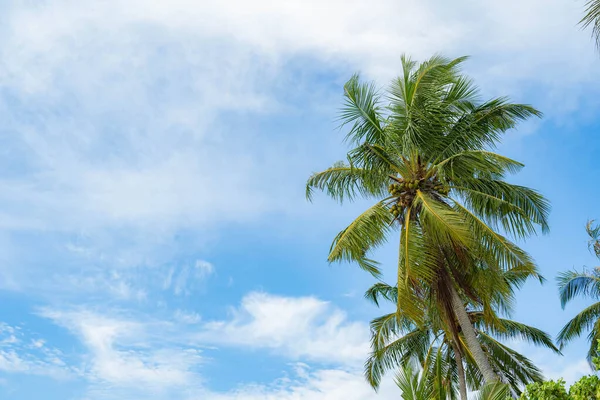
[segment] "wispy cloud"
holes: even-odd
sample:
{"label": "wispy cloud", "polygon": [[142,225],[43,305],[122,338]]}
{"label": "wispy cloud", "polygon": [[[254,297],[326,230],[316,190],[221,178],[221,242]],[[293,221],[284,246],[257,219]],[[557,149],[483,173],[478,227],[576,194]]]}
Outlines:
{"label": "wispy cloud", "polygon": [[361,364],[368,352],[368,328],[366,324],[349,320],[343,311],[327,302],[311,297],[302,297],[298,298],[278,296],[255,292],[244,297],[240,307],[233,310],[231,319],[206,323],[199,339],[204,341],[245,348],[265,348],[296,359],[351,365]]}
{"label": "wispy cloud", "polygon": [[0,371],[12,374],[27,374],[47,376],[57,379],[67,379],[76,377],[79,372],[76,367],[67,364],[65,357],[59,349],[46,346],[45,341],[40,338],[32,338],[28,332],[24,332],[23,328],[16,326],[11,326],[4,323],[0,323]]}
{"label": "wispy cloud", "polygon": [[194,371],[203,360],[199,349],[178,342],[176,337],[169,341],[168,337],[169,325],[161,322],[146,322],[133,319],[114,316],[106,316],[86,310],[63,311],[46,309],[40,314],[51,319],[68,330],[77,337],[88,351],[83,357],[88,360],[83,373],[84,378],[97,385],[106,384],[129,388],[137,388],[142,385],[145,391],[165,390],[197,384],[201,381]]}

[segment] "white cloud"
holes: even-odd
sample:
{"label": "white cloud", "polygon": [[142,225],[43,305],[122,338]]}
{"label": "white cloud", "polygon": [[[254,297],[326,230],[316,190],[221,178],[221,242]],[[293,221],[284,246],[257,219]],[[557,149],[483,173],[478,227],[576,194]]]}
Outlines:
{"label": "white cloud", "polygon": [[313,297],[302,297],[298,298],[277,296],[254,292],[244,297],[240,307],[232,311],[232,318],[228,320],[206,323],[204,332],[200,334],[198,339],[230,346],[237,346],[245,348],[266,348],[294,359],[318,361],[329,363],[339,363],[347,365],[362,364],[368,352],[368,326],[364,323],[349,321],[345,313],[331,304]]}
{"label": "white cloud", "polygon": [[64,359],[64,356],[60,350],[45,345],[45,341],[39,338],[33,339],[29,338],[30,333],[23,330],[21,327],[13,326],[0,322],[0,371],[12,374],[25,374],[47,376],[60,380],[72,378],[78,374],[77,369],[67,365]]}
{"label": "white cloud", "polygon": [[[18,183],[10,179],[0,182],[1,199],[9,215],[0,219],[5,227],[42,227],[56,229],[117,224],[187,226],[217,221],[248,220],[277,208],[278,202],[267,194],[269,177],[285,186],[287,175],[273,172],[273,167],[296,157],[265,138],[249,137],[249,132],[229,132],[223,112],[236,111],[265,112],[286,107],[278,93],[306,84],[287,72],[290,62],[310,59],[345,71],[360,69],[383,79],[396,72],[401,51],[423,58],[437,51],[477,56],[471,68],[489,89],[519,90],[536,82],[548,89],[541,98],[571,109],[577,104],[578,90],[571,84],[596,82],[595,54],[586,34],[576,27],[582,6],[574,2],[536,0],[526,4],[511,0],[499,6],[468,1],[449,5],[441,1],[380,1],[375,5],[366,1],[317,0],[280,2],[231,0],[198,2],[179,0],[169,2],[112,0],[80,2],[41,2],[34,7],[12,5],[5,14],[0,56],[5,61],[0,69],[0,86],[22,103],[20,108],[7,98],[0,106],[5,128],[19,134],[9,143],[26,170]],[[260,161],[257,154],[267,142],[271,148]],[[243,197],[243,212],[231,212],[237,209]],[[301,164],[304,156],[291,161]]]}
{"label": "white cloud", "polygon": [[[160,290],[184,296],[214,274],[213,265],[180,258],[173,231],[191,229],[204,232],[207,227],[250,222],[266,214],[297,209],[300,182],[315,165],[313,142],[301,148],[287,132],[255,132],[253,116],[287,117],[296,112],[294,102],[324,115],[322,108],[336,108],[330,90],[305,77],[303,71],[325,70],[336,87],[356,68],[382,81],[397,71],[402,51],[423,59],[438,50],[453,55],[471,54],[475,57],[468,67],[487,91],[538,100],[545,111],[573,112],[580,104],[583,88],[598,85],[597,58],[586,34],[575,27],[583,4],[558,0],[488,2],[392,1],[291,0],[286,2],[173,0],[168,2],[134,0],[80,1],[61,0],[3,4],[0,20],[0,111],[2,117],[0,171],[0,285],[33,293],[51,291],[53,302],[64,293],[86,294],[89,301],[123,300],[142,302]],[[311,297],[292,298],[256,293],[246,296],[230,319],[202,325],[199,314],[179,310],[173,317],[177,326],[193,324],[205,327],[196,340],[258,350],[266,349],[291,359],[340,364],[343,370],[308,370],[291,380],[247,387],[214,398],[261,399],[371,398],[372,393],[352,367],[361,363],[367,350],[367,324],[354,322],[335,306]],[[87,379],[116,386],[184,387],[200,378],[195,369],[202,359],[195,349],[154,336],[170,330],[162,325],[91,313],[48,311],[44,314],[70,329],[88,349]],[[64,372],[46,344],[8,335],[2,349],[0,368],[27,373]],[[31,260],[31,244],[45,257],[73,237],[18,242],[5,231],[43,232],[46,238],[57,232],[86,238],[83,245],[74,242],[58,260]],[[311,104],[305,104],[308,93],[324,93]],[[581,363],[560,374],[578,373]]]}
{"label": "white cloud", "polygon": [[197,288],[199,284],[203,282],[207,278],[214,273],[214,266],[210,263],[203,260],[197,260],[192,264],[187,264],[171,267],[166,277],[163,282],[163,290],[172,290],[175,295],[189,295],[192,293],[192,289]]}
{"label": "white cloud", "polygon": [[198,324],[201,320],[201,316],[197,313],[193,312],[189,312],[178,309],[175,313],[174,316],[175,321],[176,321],[183,324]]}
{"label": "white cloud", "polygon": [[193,397],[193,400],[207,399],[212,400],[326,400],[344,400],[348,399],[363,400],[376,400],[397,399],[400,393],[391,380],[386,380],[377,394],[369,385],[360,372],[355,370],[329,369],[312,370],[307,366],[302,366],[296,372],[296,376],[281,379],[269,385],[247,385],[226,393],[205,393],[200,396]]}
{"label": "white cloud", "polygon": [[164,390],[174,387],[184,387],[194,380],[199,380],[193,369],[202,361],[199,349],[172,342],[162,343],[169,335],[162,335],[169,328],[160,322],[146,323],[125,318],[107,317],[87,310],[72,311],[47,310],[42,311],[42,315],[65,327],[78,337],[88,350],[89,367],[84,371],[84,377],[94,383],[114,385],[118,387],[137,387],[142,384],[146,390]]}

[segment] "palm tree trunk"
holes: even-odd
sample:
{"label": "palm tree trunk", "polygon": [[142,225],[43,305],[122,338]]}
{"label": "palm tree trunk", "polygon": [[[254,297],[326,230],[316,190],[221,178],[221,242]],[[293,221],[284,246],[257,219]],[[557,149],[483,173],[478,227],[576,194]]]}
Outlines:
{"label": "palm tree trunk", "polygon": [[461,354],[458,346],[456,342],[452,340],[452,346],[454,354],[457,367],[457,373],[459,381],[459,391],[461,400],[467,400],[467,391],[465,373]]}
{"label": "palm tree trunk", "polygon": [[483,376],[486,383],[494,382],[498,381],[498,377],[491,366],[488,359],[481,346],[478,340],[473,326],[468,316],[463,302],[455,288],[454,285],[449,285],[450,287],[452,303],[452,307],[463,334],[466,344]]}

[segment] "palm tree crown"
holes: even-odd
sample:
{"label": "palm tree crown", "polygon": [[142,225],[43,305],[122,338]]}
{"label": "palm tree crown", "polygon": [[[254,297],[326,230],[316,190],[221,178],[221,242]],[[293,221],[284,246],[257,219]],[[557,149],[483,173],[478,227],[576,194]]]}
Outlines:
{"label": "palm tree crown", "polygon": [[464,58],[451,60],[436,56],[419,65],[404,56],[402,75],[393,80],[385,97],[371,84],[361,82],[358,76],[352,77],[344,87],[346,102],[340,116],[342,125],[350,127],[346,139],[353,147],[348,153],[346,162],[338,162],[328,169],[309,177],[306,194],[310,199],[315,188],[321,190],[340,202],[360,196],[377,200],[375,204],[364,212],[334,238],[329,257],[330,261],[352,261],[379,278],[379,265],[369,257],[370,252],[385,243],[394,229],[401,231],[397,281],[399,314],[422,326],[425,320],[427,305],[435,300],[446,315],[454,333],[458,330],[454,320],[458,321],[480,368],[488,380],[494,380],[492,370],[479,346],[465,310],[461,295],[481,306],[486,320],[494,319],[496,309],[510,310],[514,290],[529,276],[539,277],[536,266],[528,255],[499,231],[520,239],[538,230],[547,231],[548,202],[532,189],[505,182],[506,174],[518,171],[523,164],[492,152],[502,135],[523,119],[541,114],[531,106],[511,103],[503,97],[481,102],[476,86],[459,71]]}
{"label": "palm tree crown", "polygon": [[[563,346],[574,338],[578,337],[585,331],[590,331],[588,337],[590,343],[590,347],[588,353],[588,361],[591,363],[594,357],[599,355],[597,350],[600,339],[600,301],[598,301],[586,308],[577,315],[563,327],[558,336],[558,341],[559,345]],[[600,300],[600,266],[590,270],[562,272],[558,277],[558,281],[561,303],[564,308],[568,302],[578,296],[589,297],[593,299]],[[586,228],[589,238],[589,248],[600,260],[600,225],[594,225],[593,221],[589,221]]]}
{"label": "palm tree crown", "polygon": [[[458,351],[464,354],[466,381],[472,391],[480,389],[483,385],[483,378],[467,348],[461,334],[456,338],[448,331],[445,323],[440,319],[436,309],[432,308],[429,312],[428,322],[425,327],[418,327],[406,320],[399,320],[396,312],[374,319],[371,323],[372,351],[365,365],[365,375],[372,387],[377,388],[385,372],[416,362],[427,374],[436,393],[446,395],[437,397],[455,399],[454,388],[458,386],[459,370],[454,352]],[[545,347],[560,354],[547,333],[522,323],[506,319],[502,319],[486,325],[480,310],[469,309],[468,315],[476,329],[478,337],[494,369],[504,383],[509,384],[513,393],[520,395],[522,387],[533,381],[542,381],[543,377],[540,370],[526,357],[505,345],[499,340],[523,340],[532,344]],[[396,288],[379,282],[366,292],[366,298],[378,305],[382,298],[391,301],[396,301]]]}

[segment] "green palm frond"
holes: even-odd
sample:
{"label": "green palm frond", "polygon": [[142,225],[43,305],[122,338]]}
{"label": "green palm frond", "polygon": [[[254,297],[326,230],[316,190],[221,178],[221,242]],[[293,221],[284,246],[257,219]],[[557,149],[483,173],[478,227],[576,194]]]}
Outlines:
{"label": "green palm frond", "polygon": [[543,380],[543,376],[540,370],[528,358],[504,345],[485,333],[480,332],[479,337],[482,343],[488,351],[490,360],[493,366],[502,376],[505,382],[509,384],[516,391],[520,394],[520,388],[530,382],[537,382]]}
{"label": "green palm frond", "polygon": [[429,383],[426,376],[415,369],[409,364],[403,366],[397,374],[395,380],[402,393],[401,396],[403,400],[427,400],[433,398],[433,388]]}
{"label": "green palm frond", "polygon": [[383,202],[379,202],[364,212],[358,217],[346,228],[336,236],[330,250],[328,262],[343,261],[354,261],[358,263],[360,267],[377,277],[381,274],[377,264],[366,258],[366,254],[369,249],[375,248],[385,243],[388,233],[392,227],[392,223],[393,217]]}
{"label": "green palm frond", "polygon": [[451,180],[455,177],[466,177],[470,176],[474,179],[479,178],[485,178],[492,179],[505,176],[507,172],[512,174],[517,172],[525,166],[522,163],[489,151],[481,150],[468,150],[453,155],[436,164],[433,168],[439,175],[447,179]]}
{"label": "green palm frond", "polygon": [[506,400],[511,398],[510,386],[500,382],[499,382],[486,385],[475,395],[474,400]]}
{"label": "green palm frond", "polygon": [[509,103],[506,98],[497,98],[480,104],[472,104],[467,112],[462,113],[458,119],[449,128],[447,133],[444,137],[444,150],[437,155],[436,161],[442,160],[461,152],[469,150],[477,150],[496,147],[503,133],[510,129],[515,127],[517,123],[533,116],[541,117],[542,113],[529,105]]}
{"label": "green palm frond", "polygon": [[592,27],[592,37],[595,39],[597,48],[600,48],[600,1],[596,0],[590,0],[586,3],[586,7],[584,16],[580,22],[583,28]]}
{"label": "green palm frond", "polygon": [[578,296],[588,296],[596,299],[600,298],[600,275],[597,270],[593,271],[585,271],[581,272],[573,271],[568,271],[560,273],[557,278],[561,303],[563,309],[569,301]]}
{"label": "green palm frond", "polygon": [[[485,330],[496,338],[502,340],[522,340],[537,346],[542,346],[551,350],[558,354],[561,354],[560,350],[556,347],[550,335],[541,330],[519,322],[512,320],[500,318],[497,325],[485,325]],[[483,319],[481,313],[477,312],[471,312],[470,315],[475,325],[479,330],[484,329]]]}
{"label": "green palm frond", "polygon": [[394,287],[382,282],[378,282],[369,288],[365,293],[364,297],[368,300],[372,302],[378,307],[380,298],[391,302],[396,304],[398,297],[398,292],[397,287]]}
{"label": "green palm frond", "polygon": [[467,248],[471,247],[473,243],[473,237],[468,225],[464,223],[464,218],[455,210],[443,203],[437,201],[428,195],[420,191],[417,191],[416,198],[416,205],[420,207],[420,218],[421,224],[427,232],[431,236],[433,241],[443,246],[453,247],[457,244]]}
{"label": "green palm frond", "polygon": [[[377,389],[385,373],[409,362],[412,360],[417,360],[424,361],[430,348],[431,339],[429,330],[416,329],[389,343],[385,341],[381,344],[376,343],[385,338],[379,333],[373,335],[372,340],[374,350],[370,355],[365,363],[364,369],[364,373],[367,380],[373,388]],[[389,335],[386,339],[390,339]]]}
{"label": "green palm frond", "polygon": [[348,156],[349,161],[354,165],[359,167],[367,171],[371,171],[375,174],[379,176],[385,175],[389,177],[398,175],[403,176],[410,174],[410,169],[402,160],[395,157],[384,147],[378,144],[364,143],[349,151]]}
{"label": "green palm frond", "polygon": [[600,224],[594,225],[595,220],[589,220],[586,225],[586,231],[590,239],[588,243],[590,250],[594,252],[596,256],[600,259]]}
{"label": "green palm frond", "polygon": [[523,266],[527,266],[535,271],[535,264],[528,254],[509,240],[497,232],[488,225],[467,208],[462,205],[458,201],[454,201],[454,208],[458,214],[460,214],[468,224],[472,234],[479,239],[480,255],[487,257],[490,261],[490,264],[496,264],[501,266],[506,271]]}
{"label": "green palm frond", "polygon": [[580,336],[585,331],[589,330],[594,327],[597,321],[600,317],[600,302],[591,305],[583,310],[567,323],[558,334],[557,341],[561,348],[568,342]]}
{"label": "green palm frond", "polygon": [[370,143],[380,143],[384,138],[382,119],[379,103],[380,99],[374,84],[361,82],[359,75],[354,75],[344,86],[344,90],[345,104],[340,113],[340,118],[341,126],[352,125],[346,137],[349,142],[357,144],[365,140]]}
{"label": "green palm frond", "polygon": [[353,167],[343,162],[338,162],[328,169],[318,173],[313,174],[308,180],[306,186],[306,196],[308,200],[312,200],[313,191],[316,189],[326,192],[329,196],[341,203],[345,200],[352,200],[359,196],[367,198],[377,197],[380,198],[386,196],[386,183],[389,178],[385,175],[379,175],[371,171]]}
{"label": "green palm frond", "polygon": [[549,232],[548,218],[550,207],[548,201],[536,191],[522,186],[510,184],[496,179],[468,179],[455,179],[450,188],[459,194],[464,201],[465,206],[478,215],[495,229],[501,227],[515,237],[521,238],[536,232],[536,226],[540,227],[543,233]]}

